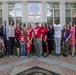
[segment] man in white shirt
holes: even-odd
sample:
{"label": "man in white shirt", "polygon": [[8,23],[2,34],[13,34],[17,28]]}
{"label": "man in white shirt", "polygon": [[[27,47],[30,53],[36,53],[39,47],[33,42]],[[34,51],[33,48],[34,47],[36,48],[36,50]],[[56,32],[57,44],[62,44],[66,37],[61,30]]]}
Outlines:
{"label": "man in white shirt", "polygon": [[55,33],[54,34],[55,42],[56,48],[55,48],[57,56],[58,55],[60,55],[61,49],[60,45],[61,47],[61,34],[63,27],[60,23],[59,25],[57,18],[55,21],[55,24],[53,25]]}

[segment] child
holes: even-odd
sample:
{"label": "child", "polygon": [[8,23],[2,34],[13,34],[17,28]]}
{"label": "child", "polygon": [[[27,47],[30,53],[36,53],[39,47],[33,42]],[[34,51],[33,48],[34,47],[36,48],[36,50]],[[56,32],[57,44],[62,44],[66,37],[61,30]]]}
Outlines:
{"label": "child", "polygon": [[[0,38],[0,53],[3,53],[4,49],[4,43],[1,35]],[[0,55],[1,58],[3,55]]]}
{"label": "child", "polygon": [[68,55],[69,46],[70,40],[66,41],[66,40],[69,36],[70,32],[70,30],[69,30],[67,25],[64,26],[64,30],[63,35],[64,33],[63,40],[63,45],[62,43],[63,47],[62,45],[64,51],[64,55],[63,56],[67,57]]}
{"label": "child", "polygon": [[30,42],[30,38],[31,37],[27,36],[26,41],[26,48],[28,57],[30,57],[30,52],[32,48],[32,43]]}
{"label": "child", "polygon": [[26,43],[25,45],[26,39],[26,38],[24,34],[24,32],[25,31],[21,30],[21,33],[18,39],[19,39],[21,47],[21,56],[24,57],[25,57],[26,51],[25,47]]}

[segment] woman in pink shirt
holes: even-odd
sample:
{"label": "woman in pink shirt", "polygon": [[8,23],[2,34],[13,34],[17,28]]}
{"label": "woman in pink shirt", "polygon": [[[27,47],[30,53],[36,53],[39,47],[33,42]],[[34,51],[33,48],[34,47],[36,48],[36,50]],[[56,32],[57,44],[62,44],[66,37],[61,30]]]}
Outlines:
{"label": "woman in pink shirt", "polygon": [[68,38],[67,37],[66,42],[69,38],[70,39],[70,43],[72,52],[72,56],[74,56],[75,50],[75,27],[74,27],[72,22],[70,22],[70,34]]}

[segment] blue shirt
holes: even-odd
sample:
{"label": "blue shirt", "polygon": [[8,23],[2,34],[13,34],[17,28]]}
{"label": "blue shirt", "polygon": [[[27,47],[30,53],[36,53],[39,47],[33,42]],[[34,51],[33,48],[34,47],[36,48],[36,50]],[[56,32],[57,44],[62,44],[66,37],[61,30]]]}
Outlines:
{"label": "blue shirt", "polygon": [[65,40],[69,37],[70,31],[69,29],[67,32],[67,34],[66,31],[67,30],[64,30],[64,34],[65,32],[66,34],[63,38]]}
{"label": "blue shirt", "polygon": [[3,34],[6,35],[6,25],[4,25],[3,28]]}

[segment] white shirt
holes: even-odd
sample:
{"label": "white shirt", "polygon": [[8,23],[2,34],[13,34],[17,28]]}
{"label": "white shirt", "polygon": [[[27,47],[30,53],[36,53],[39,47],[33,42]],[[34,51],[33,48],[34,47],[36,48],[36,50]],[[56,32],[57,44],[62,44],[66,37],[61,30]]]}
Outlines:
{"label": "white shirt", "polygon": [[7,37],[15,37],[14,33],[15,27],[16,26],[12,26],[11,25],[7,26],[7,28],[6,33]]}
{"label": "white shirt", "polygon": [[56,24],[53,25],[54,29],[55,33],[54,32],[54,37],[61,37],[61,31],[63,28],[64,27],[60,24],[56,25]]}

